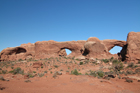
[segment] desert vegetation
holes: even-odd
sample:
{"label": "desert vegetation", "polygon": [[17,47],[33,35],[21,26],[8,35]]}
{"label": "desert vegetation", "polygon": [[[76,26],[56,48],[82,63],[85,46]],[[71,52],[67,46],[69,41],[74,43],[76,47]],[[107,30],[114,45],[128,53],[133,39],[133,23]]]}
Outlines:
{"label": "desert vegetation", "polygon": [[140,73],[140,67],[139,62],[136,64],[130,62],[128,63],[123,62],[112,57],[109,59],[100,59],[90,60],[88,59],[82,60],[69,57],[55,57],[57,58],[50,57],[52,58],[48,58],[36,60],[32,59],[24,60],[19,59],[18,61],[14,61],[0,62],[0,73],[1,75],[8,74],[17,75],[15,74],[20,74],[24,76],[26,75],[27,77],[31,78],[36,77],[40,77],[47,76],[47,75],[55,73],[57,71],[59,71],[64,74],[75,75],[88,75],[99,78],[104,78],[108,76],[109,77],[114,75],[114,77],[118,76],[120,78],[124,77],[122,76],[133,75],[139,75]]}
{"label": "desert vegetation", "polygon": [[[125,83],[131,84],[135,82],[139,82],[140,80],[139,78],[140,74],[140,66],[139,62],[137,63],[127,62],[123,62],[117,59],[115,59],[112,57],[109,59],[85,59],[83,60],[72,57],[52,57],[48,58],[35,60],[33,59],[23,60],[19,59],[18,61],[12,61],[0,62],[0,81],[6,82],[10,82],[13,80],[17,80],[21,79],[26,83],[35,82],[31,80],[34,78],[41,78],[52,79],[56,80],[63,76],[68,75],[70,79],[70,80],[75,76],[81,77],[82,76],[87,77],[87,76],[93,79],[98,79],[102,81],[100,82],[105,82],[102,80],[107,80],[109,82],[112,80],[116,80],[116,79],[124,82]],[[6,88],[0,88],[3,90]]]}

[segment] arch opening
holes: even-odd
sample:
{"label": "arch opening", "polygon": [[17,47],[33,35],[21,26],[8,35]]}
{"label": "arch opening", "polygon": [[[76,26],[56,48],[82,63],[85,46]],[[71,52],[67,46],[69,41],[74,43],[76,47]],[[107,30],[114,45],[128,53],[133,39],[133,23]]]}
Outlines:
{"label": "arch opening", "polygon": [[18,48],[16,52],[16,54],[25,53],[26,51],[26,49],[22,48]]}
{"label": "arch opening", "polygon": [[59,52],[59,56],[67,56],[73,52],[69,49],[65,48],[61,48]]}
{"label": "arch opening", "polygon": [[68,55],[72,53],[72,51],[66,48],[65,49],[67,55]]}
{"label": "arch opening", "polygon": [[85,56],[89,54],[89,50],[85,49],[82,55]]}
{"label": "arch opening", "polygon": [[123,47],[118,46],[114,46],[109,52],[112,54],[116,54],[121,52],[122,48]]}

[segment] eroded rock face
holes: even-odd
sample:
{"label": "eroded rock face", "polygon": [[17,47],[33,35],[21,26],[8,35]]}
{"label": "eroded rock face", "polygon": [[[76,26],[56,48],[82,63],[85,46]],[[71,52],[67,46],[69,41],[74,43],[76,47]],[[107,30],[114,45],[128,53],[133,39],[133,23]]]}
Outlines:
{"label": "eroded rock face", "polygon": [[72,51],[72,53],[67,56],[73,57],[76,56],[81,55],[81,51],[80,51],[86,41],[73,41],[63,42],[49,41],[43,41],[41,42],[36,42],[35,45],[35,58],[39,59],[40,58],[54,57],[63,56],[61,55],[60,55],[63,49],[68,49]]}
{"label": "eroded rock face", "polygon": [[[97,59],[95,58],[102,59],[107,59],[112,57],[117,58],[119,58],[124,61],[136,61],[140,60],[140,37],[140,32],[131,32],[128,34],[127,41],[115,40],[99,40],[99,39],[95,37],[91,37],[86,41],[83,40],[79,41],[73,41],[61,42],[57,42],[52,40],[48,41],[39,41],[34,44],[29,43],[27,44],[22,44],[21,46],[8,48],[5,49],[0,52],[0,61],[12,61],[16,60],[23,59],[23,60],[32,58],[35,59],[42,59],[52,57],[66,56],[78,58],[85,58],[83,59],[90,58],[88,59],[92,58]],[[118,46],[122,47],[122,50],[117,52],[121,52],[113,55],[108,51],[113,48],[114,46]],[[68,55],[66,53],[65,49],[67,49],[71,50],[72,53]]]}
{"label": "eroded rock face", "polygon": [[90,42],[86,42],[84,45],[84,51],[83,55],[89,57],[89,58],[92,57],[97,58],[101,58],[101,56],[104,57],[105,57],[105,56],[108,52],[105,47],[104,45],[99,42],[95,41],[88,41]]}
{"label": "eroded rock face", "polygon": [[116,40],[102,40],[102,42],[106,47],[109,52],[114,46],[118,46],[123,47],[125,44],[126,46],[126,41]]}
{"label": "eroded rock face", "polygon": [[84,45],[84,51],[83,55],[88,57],[91,58],[91,57],[101,59],[106,58],[107,59],[112,57],[117,58],[118,58],[118,55],[114,54],[114,55],[109,52],[109,50],[113,48],[115,46],[119,46],[124,47],[122,46],[126,45],[126,41],[114,40],[104,40],[100,41],[98,38],[94,37],[90,37]]}
{"label": "eroded rock face", "polygon": [[31,58],[35,56],[34,46],[35,48],[34,44],[29,43],[27,44],[22,44],[21,46],[15,47],[7,48],[1,51],[0,56],[1,59],[0,60],[3,61],[12,61],[22,59],[24,60],[28,58],[28,57],[32,57]]}
{"label": "eroded rock face", "polygon": [[[62,42],[58,42],[51,40],[49,41],[43,41],[41,42],[39,41],[34,44],[29,43],[27,44],[23,44],[20,46],[11,48],[7,48],[1,51],[0,56],[0,60],[3,61],[12,61],[21,59],[23,60],[32,58],[33,59],[42,59],[52,57],[67,56],[71,57],[75,57],[81,55],[82,55],[81,50],[81,49],[84,45],[85,42],[87,42],[83,40],[79,41],[74,41]],[[66,53],[65,49],[68,49],[72,51],[72,53],[68,55]]]}
{"label": "eroded rock face", "polygon": [[133,62],[140,61],[140,32],[130,32],[127,37],[127,43],[126,56],[126,61],[132,61]]}

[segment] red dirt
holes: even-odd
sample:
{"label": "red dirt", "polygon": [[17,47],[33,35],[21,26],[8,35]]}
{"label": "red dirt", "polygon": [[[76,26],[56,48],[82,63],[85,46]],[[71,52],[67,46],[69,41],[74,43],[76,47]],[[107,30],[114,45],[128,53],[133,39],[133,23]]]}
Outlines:
{"label": "red dirt", "polygon": [[[139,82],[135,79],[134,78],[133,83],[129,83],[125,81],[125,79],[112,78],[109,80],[103,79],[99,79],[96,77],[95,77],[88,75],[84,75],[84,74],[90,70],[94,71],[97,70],[101,69],[102,65],[103,67],[108,67],[111,65],[103,63],[94,65],[93,65],[92,61],[91,63],[89,62],[88,64],[78,65],[80,61],[69,59],[62,58],[58,61],[60,62],[56,62],[55,63],[56,59],[48,60],[47,61],[45,60],[35,61],[36,62],[42,62],[43,64],[43,68],[33,68],[32,63],[34,63],[34,61],[33,61],[23,63],[21,62],[17,63],[13,66],[14,68],[19,67],[20,67],[25,70],[24,71],[25,73],[30,72],[36,71],[38,73],[43,73],[43,71],[49,71],[42,77],[36,76],[32,78],[30,78],[28,79],[32,82],[25,82],[24,75],[18,74],[14,75],[10,73],[4,74],[0,74],[0,76],[3,76],[4,78],[10,80],[8,81],[4,81],[0,80],[0,88],[3,87],[6,89],[0,90],[0,93],[140,93],[140,82]],[[68,74],[71,71],[76,68],[79,72],[83,74],[83,75],[74,75]],[[56,71],[60,71],[61,69],[62,75],[57,75],[57,77],[55,78],[53,78],[54,72]],[[10,71],[12,69],[9,67],[4,67],[1,69]],[[60,67],[55,68],[54,65],[58,65]],[[77,63],[72,63],[70,62],[71,60]],[[103,71],[106,71],[109,70],[104,68]],[[46,62],[46,66],[44,66],[44,62]],[[140,76],[138,75],[136,76],[140,78]],[[69,72],[65,72],[68,70],[69,70]],[[48,62],[51,62],[49,65]],[[50,70],[48,69],[53,68]],[[67,63],[64,62],[68,61],[67,62]],[[52,75],[51,73],[52,70]]]}

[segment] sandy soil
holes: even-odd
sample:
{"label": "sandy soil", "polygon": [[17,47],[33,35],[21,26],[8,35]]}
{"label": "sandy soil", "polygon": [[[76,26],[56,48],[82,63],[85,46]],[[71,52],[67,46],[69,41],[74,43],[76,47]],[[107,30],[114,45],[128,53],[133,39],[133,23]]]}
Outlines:
{"label": "sandy soil", "polygon": [[[102,63],[103,64],[94,64],[94,66],[92,62],[90,62],[87,64],[79,65],[79,61],[80,63],[81,61],[69,59],[61,59],[61,61],[57,62],[53,60],[54,61],[47,60],[33,61],[27,62],[25,61],[21,62],[17,62],[12,65],[12,67],[16,68],[17,67],[22,67],[20,68],[24,69],[24,73],[30,73],[34,71],[36,71],[36,73],[42,73],[45,71],[47,71],[47,73],[44,73],[41,77],[37,75],[36,74],[33,78],[25,79],[24,75],[18,74],[13,75],[12,73],[2,74],[0,74],[0,76],[2,76],[4,77],[5,81],[4,81],[0,80],[0,88],[4,88],[1,90],[0,89],[0,93],[140,93],[140,82],[137,81],[139,80],[134,78],[132,83],[128,83],[125,79],[120,79],[116,77],[109,80],[103,79],[99,79],[90,75],[85,75],[85,73],[88,73],[90,69],[91,70],[93,71],[101,69],[105,71],[109,70],[107,68],[111,65]],[[37,68],[33,68],[33,63],[36,62],[41,62],[43,63],[43,67]],[[78,69],[79,72],[83,74],[81,75],[72,75],[71,72],[74,69]],[[1,64],[0,66],[4,66],[2,68],[2,70],[6,70],[5,69],[9,71],[12,70],[11,66],[11,65],[8,67],[6,67]],[[62,75],[56,75],[55,79],[54,76],[53,78],[54,74],[57,71],[63,72],[62,73]],[[140,78],[140,76],[136,74],[135,77]],[[29,80],[32,82],[25,82],[25,80]],[[54,67],[54,65],[58,65],[58,67]],[[5,80],[9,80],[10,81],[7,81]],[[46,62],[46,67],[45,65]],[[128,74],[127,77],[129,76]]]}

